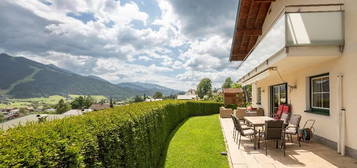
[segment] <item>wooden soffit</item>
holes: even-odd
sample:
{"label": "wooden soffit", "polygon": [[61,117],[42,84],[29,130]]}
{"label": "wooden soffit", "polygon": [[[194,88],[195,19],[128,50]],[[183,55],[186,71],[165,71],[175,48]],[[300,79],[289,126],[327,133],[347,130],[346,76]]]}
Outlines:
{"label": "wooden soffit", "polygon": [[233,38],[230,57],[230,61],[242,61],[246,58],[257,41],[258,37],[262,34],[262,27],[271,4],[274,0],[240,0],[239,7],[237,12],[236,23]]}

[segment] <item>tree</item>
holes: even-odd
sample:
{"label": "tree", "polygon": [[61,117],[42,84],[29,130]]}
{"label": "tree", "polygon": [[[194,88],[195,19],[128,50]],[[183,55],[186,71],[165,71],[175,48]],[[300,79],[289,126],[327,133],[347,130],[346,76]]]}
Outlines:
{"label": "tree", "polygon": [[243,89],[246,100],[247,103],[251,103],[252,97],[252,85],[247,85],[243,87]]}
{"label": "tree", "polygon": [[143,102],[145,100],[143,98],[139,96],[135,96],[134,101],[135,102]]}
{"label": "tree", "polygon": [[113,102],[113,98],[111,96],[110,99],[110,108],[113,108],[114,106]]}
{"label": "tree", "polygon": [[80,96],[76,98],[72,101],[71,105],[73,109],[81,109],[88,108],[93,104],[94,100],[91,96]]}
{"label": "tree", "polygon": [[234,83],[231,85],[233,89],[234,88],[242,88],[241,83],[240,85],[237,81],[236,83]]}
{"label": "tree", "polygon": [[106,103],[107,100],[105,99],[101,99],[99,102],[99,104],[103,104]]}
{"label": "tree", "polygon": [[26,108],[19,108],[19,112],[21,116],[27,115],[29,112]]}
{"label": "tree", "polygon": [[86,108],[86,109],[90,107],[95,101],[95,99],[90,96],[85,96],[84,99],[84,106],[81,108]]}
{"label": "tree", "polygon": [[57,114],[61,114],[71,109],[70,105],[67,103],[66,104],[62,98],[55,107],[56,111]]}
{"label": "tree", "polygon": [[232,79],[230,78],[232,77],[228,77],[227,79],[226,77],[224,84],[223,82],[222,88],[231,88],[233,83]]}
{"label": "tree", "polygon": [[205,78],[201,80],[197,87],[197,92],[198,96],[202,99],[206,94],[209,97],[211,97],[212,91],[212,83],[210,79],[209,78]]}
{"label": "tree", "polygon": [[1,111],[0,113],[0,123],[4,121],[5,119],[4,115]]}
{"label": "tree", "polygon": [[155,94],[153,96],[154,99],[161,99],[163,96],[164,95],[160,92],[155,92]]}

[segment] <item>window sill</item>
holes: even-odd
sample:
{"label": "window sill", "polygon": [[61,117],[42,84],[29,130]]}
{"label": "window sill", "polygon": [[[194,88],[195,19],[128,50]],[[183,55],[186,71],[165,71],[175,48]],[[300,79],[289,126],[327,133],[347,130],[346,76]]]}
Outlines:
{"label": "window sill", "polygon": [[328,110],[321,110],[313,109],[309,109],[304,111],[305,112],[319,115],[330,116],[330,111]]}

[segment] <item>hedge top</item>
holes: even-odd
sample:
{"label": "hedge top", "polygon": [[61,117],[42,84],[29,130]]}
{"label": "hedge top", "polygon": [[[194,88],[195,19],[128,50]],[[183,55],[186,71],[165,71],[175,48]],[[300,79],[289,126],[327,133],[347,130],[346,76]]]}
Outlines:
{"label": "hedge top", "polygon": [[181,122],[188,117],[195,115],[204,115],[218,113],[218,107],[222,104],[209,102],[198,102],[171,100],[166,101],[137,103],[96,112],[92,112],[81,116],[77,116],[41,123],[33,123],[0,132],[0,167],[157,167],[165,147],[167,138],[172,130]]}

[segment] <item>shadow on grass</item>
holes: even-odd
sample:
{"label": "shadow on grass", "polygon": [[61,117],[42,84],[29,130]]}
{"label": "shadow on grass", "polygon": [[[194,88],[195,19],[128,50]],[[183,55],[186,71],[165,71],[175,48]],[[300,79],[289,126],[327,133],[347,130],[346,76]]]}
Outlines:
{"label": "shadow on grass", "polygon": [[194,117],[196,116],[192,116],[190,117],[189,117],[184,120],[179,124],[177,125],[175,129],[171,131],[170,135],[167,140],[163,150],[163,152],[161,156],[159,164],[159,168],[163,168],[165,167],[165,163],[168,150],[169,145],[172,139],[175,135],[178,130],[186,123],[186,121],[192,117]]}

